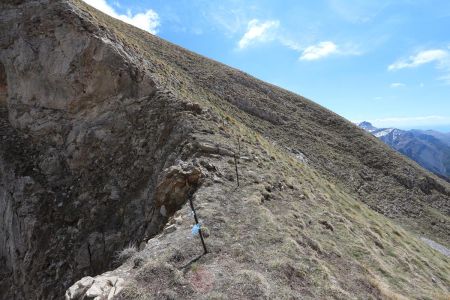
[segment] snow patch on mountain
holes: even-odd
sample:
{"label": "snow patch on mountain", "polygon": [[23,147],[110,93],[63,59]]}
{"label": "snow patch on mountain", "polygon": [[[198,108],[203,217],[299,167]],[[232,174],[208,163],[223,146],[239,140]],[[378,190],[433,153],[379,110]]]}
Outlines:
{"label": "snow patch on mountain", "polygon": [[385,129],[377,130],[372,132],[374,136],[378,137],[379,138],[385,136],[389,134],[393,131],[395,130],[392,128],[387,128],[389,129]]}
{"label": "snow patch on mountain", "polygon": [[404,130],[393,128],[377,128],[369,122],[363,122],[357,125],[381,140],[392,148],[396,150],[415,161],[420,165],[428,170],[445,178],[450,178],[450,137],[446,134],[431,130]]}

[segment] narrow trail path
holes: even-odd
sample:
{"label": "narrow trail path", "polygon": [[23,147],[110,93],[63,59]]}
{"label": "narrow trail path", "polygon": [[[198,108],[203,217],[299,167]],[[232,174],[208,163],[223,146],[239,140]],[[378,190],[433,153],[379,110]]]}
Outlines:
{"label": "narrow trail path", "polygon": [[424,237],[421,237],[422,242],[423,241],[432,248],[449,257],[450,257],[450,249],[449,249],[442,245],[438,243]]}

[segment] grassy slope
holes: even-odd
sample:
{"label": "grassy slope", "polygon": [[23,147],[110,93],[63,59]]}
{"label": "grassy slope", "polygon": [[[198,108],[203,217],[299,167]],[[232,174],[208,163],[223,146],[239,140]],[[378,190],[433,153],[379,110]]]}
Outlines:
{"label": "grassy slope", "polygon": [[[202,217],[211,229],[211,237],[207,240],[213,252],[180,274],[170,267],[178,268],[190,259],[198,245],[188,238],[189,223],[184,222],[175,233],[162,236],[158,242],[150,240],[148,249],[140,253],[148,263],[139,269],[130,271],[135,286],[126,292],[145,296],[162,289],[188,297],[220,297],[224,295],[292,298],[297,295],[314,298],[386,297],[400,299],[403,295],[413,298],[435,299],[449,295],[450,261],[418,240],[416,233],[422,233],[449,246],[449,186],[343,119],[306,99],[257,80],[238,71],[194,54],[93,10],[81,3],[74,2],[90,13],[97,22],[110,29],[121,41],[153,64],[155,81],[176,95],[209,107],[218,118],[198,120],[198,128],[210,128],[214,134],[199,134],[199,138],[226,145],[240,136],[244,140],[242,153],[252,159],[242,162],[243,186],[237,190],[231,181],[212,182],[209,178],[198,194],[197,199]],[[183,290],[183,280],[192,281],[200,273],[198,265],[214,279],[214,290]],[[233,173],[233,167],[224,157],[204,157],[216,165],[224,177]],[[153,272],[167,268],[169,286],[152,286]],[[308,164],[298,162],[287,148],[300,150],[308,157]],[[188,212],[186,207],[180,213],[187,219]],[[171,247],[161,247],[166,241]],[[402,229],[399,224],[415,233]]]}
{"label": "grassy slope", "polygon": [[[234,180],[234,167],[231,158],[198,154],[198,159],[214,165],[219,171],[211,172],[196,195],[195,201],[201,221],[209,229],[210,235],[206,242],[211,252],[195,263],[184,267],[202,251],[198,239],[190,237],[190,226],[193,221],[187,204],[175,217],[183,219],[174,233],[165,233],[149,241],[145,250],[137,253],[121,267],[128,274],[129,284],[122,294],[124,299],[146,299],[170,297],[188,299],[240,299],[247,298],[274,299],[402,299],[406,298],[429,299],[446,299],[449,295],[450,259],[431,249],[413,235],[382,215],[377,213],[337,187],[311,168],[230,117],[219,113],[219,117],[198,120],[197,126],[204,128],[221,127],[216,134],[197,133],[197,140],[210,142],[220,146],[229,146],[240,137],[242,158],[239,165],[241,185],[238,189]],[[136,258],[145,262],[141,267],[135,268]]]}
{"label": "grassy slope", "polygon": [[79,6],[84,7],[98,23],[111,30],[120,41],[152,63],[154,76],[159,85],[171,90],[180,97],[208,105],[213,105],[269,139],[287,148],[299,150],[307,156],[311,164],[325,176],[375,210],[389,217],[400,220],[403,225],[440,242],[450,247],[450,185],[425,170],[412,161],[397,153],[374,137],[326,109],[302,97],[258,80],[239,71],[195,54],[156,37],[148,33],[111,18],[77,2]]}

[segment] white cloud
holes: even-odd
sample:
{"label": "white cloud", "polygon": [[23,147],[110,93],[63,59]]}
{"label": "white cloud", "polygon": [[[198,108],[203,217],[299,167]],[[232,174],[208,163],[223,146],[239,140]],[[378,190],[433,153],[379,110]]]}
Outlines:
{"label": "white cloud", "polygon": [[377,119],[370,121],[374,126],[382,128],[385,127],[395,127],[399,128],[410,127],[408,128],[417,127],[437,126],[442,125],[450,125],[450,116],[429,115],[431,116],[402,117],[393,117],[383,118]]}
{"label": "white cloud", "polygon": [[407,86],[403,83],[391,83],[390,86],[392,88],[397,88],[403,87]]}
{"label": "white cloud", "polygon": [[407,68],[412,68],[417,67],[421,65],[429,63],[436,62],[441,65],[446,63],[444,62],[449,58],[449,54],[446,50],[438,49],[434,49],[430,50],[426,50],[420,52],[415,55],[411,56],[407,59],[398,60],[398,61],[388,66],[388,70],[392,71]]}
{"label": "white cloud", "polygon": [[114,8],[107,3],[106,0],[83,0],[83,1],[97,9],[115,18],[139,28],[147,31],[155,35],[159,26],[159,17],[157,13],[151,9],[146,10],[144,13],[138,13],[133,15],[129,10],[127,15],[117,13]]}
{"label": "white cloud", "polygon": [[243,49],[249,46],[253,43],[258,42],[264,42],[269,41],[274,39],[274,34],[273,30],[279,27],[279,21],[275,20],[270,20],[263,22],[256,19],[252,19],[248,24],[246,33],[242,37],[238,43],[239,49]]}
{"label": "white cloud", "polygon": [[300,60],[311,61],[320,59],[334,54],[341,55],[360,55],[359,47],[353,43],[349,43],[338,45],[332,41],[323,41],[313,45],[306,47],[294,39],[290,38],[288,34],[281,28],[279,20],[273,20],[261,21],[257,19],[253,19],[247,23],[247,30],[238,42],[238,49],[243,49],[259,42],[276,42],[290,49],[300,53]]}
{"label": "white cloud", "polygon": [[290,49],[300,53],[299,60],[310,61],[317,60],[332,55],[362,55],[357,44],[349,43],[338,45],[332,41],[323,41],[313,45],[306,47],[297,41],[289,37],[280,25],[279,20],[273,20],[261,21],[257,19],[253,19],[247,23],[247,30],[238,43],[238,49],[243,49],[259,42],[276,42]]}
{"label": "white cloud", "polygon": [[[401,59],[392,64],[388,66],[388,71],[393,71],[408,68],[413,68],[421,66],[421,65],[433,63],[436,69],[441,72],[441,76],[436,78],[441,81],[445,84],[450,85],[450,51],[444,48],[445,49],[435,49],[425,50],[413,55],[406,59]],[[422,83],[420,87],[423,87]]]}
{"label": "white cloud", "polygon": [[303,52],[300,58],[300,60],[316,60],[322,58],[323,58],[337,52],[337,45],[334,43],[330,41],[324,41],[326,42],[321,42],[316,45],[314,45],[310,46],[303,50]]}
{"label": "white cloud", "polygon": [[294,50],[300,52],[303,50],[303,49],[299,43],[291,39],[287,38],[283,36],[279,36],[278,39],[281,44],[287,47],[292,50]]}

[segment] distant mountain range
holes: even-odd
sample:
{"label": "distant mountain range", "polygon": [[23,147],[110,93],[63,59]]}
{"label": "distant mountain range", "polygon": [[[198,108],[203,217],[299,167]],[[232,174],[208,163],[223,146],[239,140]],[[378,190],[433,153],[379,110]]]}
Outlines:
{"label": "distant mountain range", "polygon": [[380,128],[374,127],[370,122],[363,122],[357,125],[377,137],[394,149],[407,156],[425,168],[449,181],[450,179],[450,133],[443,133],[431,130],[402,130],[394,128]]}

